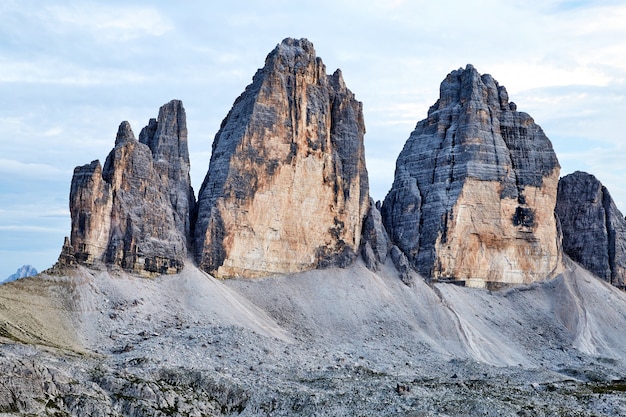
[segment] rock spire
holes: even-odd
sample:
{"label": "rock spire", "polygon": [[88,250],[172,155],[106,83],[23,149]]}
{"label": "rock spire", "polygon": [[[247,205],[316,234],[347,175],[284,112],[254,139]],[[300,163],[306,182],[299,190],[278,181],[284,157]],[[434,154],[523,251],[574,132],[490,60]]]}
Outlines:
{"label": "rock spire", "polygon": [[62,262],[72,262],[70,252],[78,263],[93,266],[103,263],[120,266],[124,269],[146,275],[181,271],[188,249],[188,240],[195,210],[195,198],[190,184],[186,118],[182,102],[174,100],[161,107],[158,119],[151,119],[137,140],[128,122],[122,122],[119,127],[114,148],[109,154],[103,168],[98,160],[76,168],[72,179],[70,195],[71,237],[64,247]]}
{"label": "rock spire", "polygon": [[602,279],[620,288],[624,288],[626,279],[626,220],[615,204],[608,191],[595,176],[584,172],[577,171],[560,179],[559,183],[556,210],[561,223],[563,238],[563,250],[574,260]]}
{"label": "rock spire", "polygon": [[369,206],[368,181],[364,158],[363,137],[365,130],[361,105],[346,86],[340,71],[327,75],[325,66],[308,40],[285,39],[267,57],[264,67],[257,72],[252,82],[235,102],[215,137],[209,169],[199,193],[198,214],[194,240],[197,261],[202,268],[218,277],[253,277],[276,273],[284,273],[336,266],[347,266],[353,262],[359,249],[362,223]]}
{"label": "rock spire", "polygon": [[486,282],[525,283],[553,276],[562,269],[560,238],[554,213],[560,167],[550,141],[529,115],[518,111],[515,104],[509,101],[507,90],[489,75],[480,75],[473,66],[451,72],[441,84],[439,100],[429,109],[427,118],[416,125],[397,160],[394,183],[384,202],[382,209],[383,220],[392,240],[421,274],[435,280],[451,279],[464,281],[468,284],[482,285]]}

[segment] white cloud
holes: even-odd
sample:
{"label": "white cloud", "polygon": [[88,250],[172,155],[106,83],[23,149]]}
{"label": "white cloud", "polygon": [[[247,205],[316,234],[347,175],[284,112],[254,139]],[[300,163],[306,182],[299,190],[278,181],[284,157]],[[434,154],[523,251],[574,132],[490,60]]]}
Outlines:
{"label": "white cloud", "polygon": [[12,179],[21,177],[22,178],[31,178],[41,180],[48,180],[65,179],[70,172],[48,164],[31,163],[27,163],[15,160],[0,158],[0,175],[11,176]]}
{"label": "white cloud", "polygon": [[0,83],[19,83],[52,84],[80,86],[109,85],[135,83],[144,83],[149,77],[131,69],[119,69],[113,68],[105,69],[85,67],[51,57],[42,57],[30,61],[0,58]]}
{"label": "white cloud", "polygon": [[40,19],[47,23],[49,27],[61,32],[76,30],[84,31],[91,34],[99,40],[107,42],[116,41],[127,41],[148,36],[156,37],[161,36],[173,29],[172,23],[155,8],[134,6],[116,5],[109,5],[81,2],[70,5],[56,5],[44,7],[39,14]]}
{"label": "white cloud", "polygon": [[43,132],[43,136],[58,136],[62,134],[63,132],[63,128],[59,126],[55,126],[46,130]]}
{"label": "white cloud", "polygon": [[62,229],[58,229],[47,227],[36,226],[24,225],[0,225],[0,231],[24,232],[35,233],[52,233],[57,234],[67,232]]}
{"label": "white cloud", "polygon": [[613,80],[612,76],[599,69],[580,66],[571,68],[538,62],[521,62],[509,62],[493,65],[493,73],[496,74],[500,73],[507,74],[507,89],[514,93],[520,91],[548,87],[577,85],[600,86],[606,86]]}

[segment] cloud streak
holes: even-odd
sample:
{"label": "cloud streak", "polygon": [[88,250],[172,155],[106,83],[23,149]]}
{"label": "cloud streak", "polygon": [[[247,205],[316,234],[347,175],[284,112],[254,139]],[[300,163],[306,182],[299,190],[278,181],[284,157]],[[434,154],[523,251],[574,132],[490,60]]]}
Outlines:
{"label": "cloud streak", "polygon": [[154,37],[162,36],[173,29],[172,25],[164,15],[154,8],[119,4],[102,4],[83,2],[75,2],[70,5],[56,5],[44,6],[36,15],[40,21],[44,23],[48,30],[65,34],[77,31],[91,35],[99,42],[123,42],[149,36]]}

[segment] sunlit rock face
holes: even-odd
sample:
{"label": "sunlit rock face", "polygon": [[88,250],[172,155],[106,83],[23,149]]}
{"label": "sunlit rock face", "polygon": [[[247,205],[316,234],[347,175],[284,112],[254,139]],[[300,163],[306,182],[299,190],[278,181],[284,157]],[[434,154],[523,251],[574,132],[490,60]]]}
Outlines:
{"label": "sunlit rock face", "polygon": [[511,283],[526,283],[551,277],[562,271],[562,252],[559,233],[554,212],[560,167],[550,142],[541,129],[528,114],[517,111],[515,103],[509,102],[507,91],[489,75],[481,75],[471,66],[449,73],[440,86],[440,99],[430,108],[426,119],[419,122],[406,143],[397,161],[394,183],[383,204],[382,210],[383,220],[392,240],[403,252],[417,271],[434,280],[450,279],[464,281],[470,285],[483,285],[488,282]]}
{"label": "sunlit rock face", "polygon": [[188,251],[188,242],[195,209],[195,198],[190,184],[185,111],[180,101],[174,100],[160,108],[158,119],[152,119],[137,140],[128,122],[122,122],[118,130],[114,149],[109,153],[103,168],[98,160],[75,169],[70,190],[71,233],[70,247],[64,248],[65,252],[71,251],[77,262],[88,266],[107,265],[117,265],[127,270],[146,275],[177,272],[181,270]]}
{"label": "sunlit rock face", "polygon": [[626,277],[626,220],[615,204],[609,192],[595,176],[584,172],[577,171],[562,178],[559,182],[556,210],[561,223],[563,235],[563,249],[571,258],[602,279],[620,288],[624,288]]}
{"label": "sunlit rock face", "polygon": [[348,266],[355,260],[359,248],[362,224],[368,208],[368,181],[364,158],[363,137],[365,130],[361,104],[347,88],[339,70],[327,76],[325,65],[316,55],[313,45],[307,40],[286,39],[267,56],[265,66],[256,73],[252,82],[235,102],[216,135],[208,172],[199,193],[197,221],[194,238],[197,263],[205,270],[218,277],[253,277],[336,266]]}

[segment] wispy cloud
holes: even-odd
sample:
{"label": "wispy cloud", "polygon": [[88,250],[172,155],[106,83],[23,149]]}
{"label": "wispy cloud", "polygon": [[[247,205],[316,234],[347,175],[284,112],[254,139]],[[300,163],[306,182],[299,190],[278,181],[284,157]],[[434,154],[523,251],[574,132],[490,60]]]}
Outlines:
{"label": "wispy cloud", "polygon": [[0,158],[0,175],[6,175],[14,177],[32,178],[44,181],[54,179],[65,179],[70,172],[51,165],[35,163],[27,163],[15,160]]}
{"label": "wispy cloud", "polygon": [[37,59],[27,61],[12,59],[0,58],[0,83],[23,83],[71,85],[78,86],[113,85],[135,83],[144,83],[149,77],[131,69],[109,68],[105,69],[84,67],[76,64],[51,57],[41,57]]}
{"label": "wispy cloud", "polygon": [[0,231],[13,231],[35,233],[52,233],[57,234],[67,232],[64,230],[55,228],[38,226],[22,225],[0,225]]}
{"label": "wispy cloud", "polygon": [[93,3],[81,2],[70,5],[55,5],[43,7],[38,14],[39,18],[48,25],[49,29],[61,32],[68,32],[79,30],[92,35],[101,41],[109,42],[114,41],[126,41],[148,36],[156,37],[161,36],[173,29],[171,22],[155,8],[117,4],[109,5]]}

